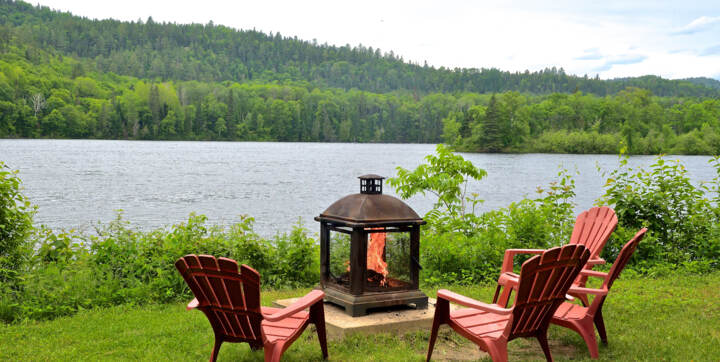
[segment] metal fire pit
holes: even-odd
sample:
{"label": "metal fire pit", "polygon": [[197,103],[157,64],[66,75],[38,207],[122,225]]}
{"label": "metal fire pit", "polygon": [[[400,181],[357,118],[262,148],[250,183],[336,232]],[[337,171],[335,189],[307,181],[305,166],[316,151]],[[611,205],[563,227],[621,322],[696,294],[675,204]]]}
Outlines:
{"label": "metal fire pit", "polygon": [[349,315],[356,316],[366,315],[370,308],[412,304],[419,309],[427,308],[427,296],[419,290],[419,250],[420,226],[426,223],[407,205],[397,198],[382,194],[382,177],[377,175],[359,176],[361,183],[361,193],[347,196],[335,202],[314,220],[320,222],[321,263],[321,287],[326,295],[326,301],[342,306]]}

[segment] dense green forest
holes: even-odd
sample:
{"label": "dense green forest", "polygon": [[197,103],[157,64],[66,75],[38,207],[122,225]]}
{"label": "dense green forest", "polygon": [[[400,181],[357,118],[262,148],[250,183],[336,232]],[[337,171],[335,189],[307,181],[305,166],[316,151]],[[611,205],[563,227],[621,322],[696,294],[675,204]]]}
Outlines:
{"label": "dense green forest", "polygon": [[511,73],[493,69],[446,69],[404,62],[401,56],[364,46],[331,46],[253,30],[238,30],[212,24],[190,24],[156,23],[150,17],[146,21],[124,22],[113,20],[91,20],[20,2],[1,0],[0,16],[4,25],[0,42],[9,43],[9,33],[25,44],[44,49],[53,48],[58,53],[83,59],[97,71],[161,80],[194,80],[208,82],[259,80],[268,81],[308,81],[318,86],[348,89],[354,88],[379,93],[403,89],[422,94],[433,92],[475,92],[480,93],[514,91],[540,93],[581,91],[598,95],[613,94],[627,87],[645,88],[660,96],[719,96],[720,91],[703,86],[706,81],[720,84],[716,81],[701,78],[684,81],[674,81],[652,76],[605,81],[595,78],[573,76],[554,68],[536,72]]}
{"label": "dense green forest", "polygon": [[221,140],[387,142],[447,142],[460,150],[490,152],[537,152],[616,153],[624,144],[630,153],[720,153],[720,82],[706,78],[668,80],[653,76],[608,80],[568,75],[561,68],[536,72],[513,73],[492,69],[448,69],[408,63],[399,56],[368,47],[336,47],[255,31],[237,30],[217,25],[155,23],[151,18],[144,21],[91,20],[20,2],[0,0],[0,137]]}

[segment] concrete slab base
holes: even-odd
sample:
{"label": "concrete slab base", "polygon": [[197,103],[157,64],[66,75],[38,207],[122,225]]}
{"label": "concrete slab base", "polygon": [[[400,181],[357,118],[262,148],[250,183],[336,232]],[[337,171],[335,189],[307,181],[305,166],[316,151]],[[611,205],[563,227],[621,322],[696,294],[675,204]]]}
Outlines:
{"label": "concrete slab base", "polygon": [[[348,335],[356,333],[370,334],[383,333],[403,333],[415,330],[430,330],[434,316],[436,299],[428,297],[428,309],[416,309],[406,306],[401,306],[371,309],[367,316],[352,317],[345,313],[344,309],[331,303],[324,304],[327,335],[331,339],[341,339]],[[287,299],[273,301],[274,307],[287,307],[299,298]],[[451,309],[455,309],[451,303]]]}

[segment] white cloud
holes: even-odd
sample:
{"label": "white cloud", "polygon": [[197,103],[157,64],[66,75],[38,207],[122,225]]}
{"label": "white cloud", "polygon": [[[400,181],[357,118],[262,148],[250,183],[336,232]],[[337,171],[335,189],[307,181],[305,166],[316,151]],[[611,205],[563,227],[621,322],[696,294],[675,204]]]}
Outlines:
{"label": "white cloud", "polygon": [[603,72],[611,70],[613,66],[618,65],[624,65],[640,63],[647,59],[647,56],[643,55],[636,55],[629,54],[607,58],[604,63],[600,66],[594,69],[594,70],[599,72]]}
{"label": "white cloud", "polygon": [[584,50],[584,54],[578,57],[574,58],[576,60],[598,60],[603,58],[603,56],[599,51],[599,49],[595,48],[591,48],[593,49],[588,49]]}
{"label": "white cloud", "polygon": [[720,24],[720,16],[714,17],[700,16],[702,17],[697,18],[688,24],[673,32],[670,34],[677,35],[688,35],[692,34],[706,30],[716,24]]}
{"label": "white cloud", "polygon": [[720,44],[716,44],[716,45],[709,47],[705,49],[700,52],[700,55],[705,56],[716,55],[720,55]]}

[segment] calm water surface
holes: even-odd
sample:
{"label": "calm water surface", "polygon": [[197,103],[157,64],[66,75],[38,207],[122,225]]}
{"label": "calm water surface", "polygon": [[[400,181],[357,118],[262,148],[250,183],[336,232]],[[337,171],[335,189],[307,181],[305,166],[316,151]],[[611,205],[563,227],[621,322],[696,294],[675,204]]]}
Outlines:
{"label": "calm water surface", "polygon": [[[69,140],[0,140],[0,160],[20,171],[26,194],[39,208],[35,221],[53,228],[77,228],[89,231],[94,223],[112,221],[117,210],[123,210],[125,216],[136,228],[147,229],[167,226],[186,220],[191,211],[207,215],[211,224],[229,224],[238,220],[238,215],[246,214],[255,218],[257,232],[264,236],[287,231],[299,220],[313,231],[318,227],[312,219],[337,199],[360,190],[357,176],[370,173],[394,177],[396,167],[414,168],[422,162],[424,156],[433,153],[435,145],[425,144],[253,143]],[[520,154],[516,155],[481,154],[462,154],[478,167],[488,170],[487,178],[468,185],[468,193],[477,192],[484,201],[482,211],[503,207],[526,196],[534,197],[536,188],[555,180],[560,167],[579,172],[576,176],[577,210],[587,209],[601,195],[604,181],[596,166],[608,170],[618,166],[617,155]],[[694,182],[709,181],[715,176],[706,156],[677,156],[687,168]],[[428,211],[434,200],[430,197],[417,196],[406,202],[421,215]],[[630,159],[631,164],[649,166],[655,157],[637,156]],[[387,186],[384,193],[395,194]]]}

